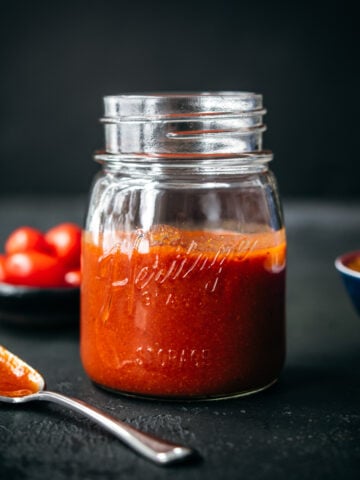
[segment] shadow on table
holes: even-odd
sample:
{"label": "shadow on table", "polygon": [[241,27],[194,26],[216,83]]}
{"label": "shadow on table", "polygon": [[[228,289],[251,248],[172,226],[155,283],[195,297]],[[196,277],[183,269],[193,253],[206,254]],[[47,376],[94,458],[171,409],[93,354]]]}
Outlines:
{"label": "shadow on table", "polygon": [[276,387],[264,393],[267,395],[286,396],[286,401],[306,404],[321,403],[335,403],[347,401],[354,403],[356,397],[359,397],[360,387],[360,352],[347,352],[346,354],[328,359],[319,359],[312,365],[291,364],[285,367],[284,371]]}

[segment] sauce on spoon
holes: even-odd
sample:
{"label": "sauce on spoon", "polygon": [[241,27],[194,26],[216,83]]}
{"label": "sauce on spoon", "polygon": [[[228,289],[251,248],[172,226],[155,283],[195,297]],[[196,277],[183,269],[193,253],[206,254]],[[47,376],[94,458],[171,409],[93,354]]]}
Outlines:
{"label": "sauce on spoon", "polygon": [[39,374],[33,369],[19,360],[16,356],[12,354],[0,345],[0,396],[9,397],[21,397],[36,393],[43,387],[39,383]]}

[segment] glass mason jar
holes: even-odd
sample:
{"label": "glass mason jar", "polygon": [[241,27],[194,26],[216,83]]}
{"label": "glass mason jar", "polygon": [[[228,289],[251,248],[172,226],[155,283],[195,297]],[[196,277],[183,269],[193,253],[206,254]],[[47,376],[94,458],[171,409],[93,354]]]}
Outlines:
{"label": "glass mason jar", "polygon": [[279,376],[285,358],[285,287],[286,241],[280,204],[275,180],[267,165],[273,154],[262,149],[263,117],[262,95],[244,92],[218,92],[212,93],[105,96],[105,149],[94,156],[103,167],[94,181],[83,239],[81,309],[81,357],[86,372],[96,384],[121,393],[166,399],[204,399],[229,397],[257,392],[273,384]]}

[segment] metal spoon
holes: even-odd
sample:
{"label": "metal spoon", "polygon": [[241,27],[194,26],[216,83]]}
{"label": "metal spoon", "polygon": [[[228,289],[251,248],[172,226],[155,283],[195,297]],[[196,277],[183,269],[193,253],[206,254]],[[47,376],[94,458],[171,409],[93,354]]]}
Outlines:
{"label": "metal spoon", "polygon": [[12,391],[0,392],[0,401],[11,403],[22,403],[37,400],[43,400],[53,402],[65,406],[86,416],[113,434],[138,453],[150,460],[158,464],[163,465],[181,461],[191,456],[195,453],[193,449],[159,439],[149,434],[140,431],[122,422],[79,400],[46,390],[44,390],[45,384],[44,378],[34,369],[28,365],[22,360],[0,345],[0,366],[4,372],[4,368],[9,369],[13,376],[20,378],[26,374],[33,387],[30,391],[13,389]]}

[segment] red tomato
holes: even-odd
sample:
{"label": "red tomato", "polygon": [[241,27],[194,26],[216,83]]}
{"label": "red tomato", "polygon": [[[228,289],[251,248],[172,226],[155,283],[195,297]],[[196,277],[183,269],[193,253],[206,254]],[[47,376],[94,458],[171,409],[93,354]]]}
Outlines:
{"label": "red tomato", "polygon": [[20,285],[44,287],[60,287],[65,285],[64,277],[65,271],[60,259],[56,257],[43,253],[34,251],[28,252],[21,252],[8,255],[5,260],[6,281],[11,284]]}
{"label": "red tomato", "polygon": [[65,275],[65,281],[69,286],[78,287],[80,286],[81,280],[81,274],[80,270],[75,270],[71,271],[68,271]]}
{"label": "red tomato", "polygon": [[77,269],[80,264],[81,242],[81,229],[76,224],[70,223],[65,223],[58,225],[48,231],[45,235],[46,240],[54,249],[58,257],[68,269]]}
{"label": "red tomato", "polygon": [[3,255],[0,255],[0,282],[2,282],[6,281],[5,263],[5,258],[7,258]]}
{"label": "red tomato", "polygon": [[28,227],[20,227],[11,233],[7,239],[5,246],[5,253],[10,254],[34,250],[43,252],[50,253],[52,248],[47,242],[42,232],[34,228]]}

